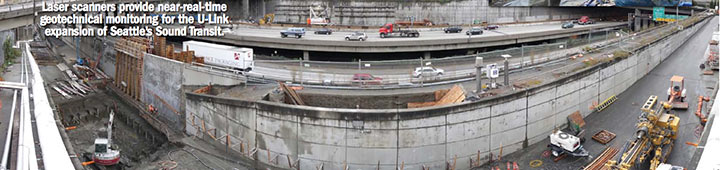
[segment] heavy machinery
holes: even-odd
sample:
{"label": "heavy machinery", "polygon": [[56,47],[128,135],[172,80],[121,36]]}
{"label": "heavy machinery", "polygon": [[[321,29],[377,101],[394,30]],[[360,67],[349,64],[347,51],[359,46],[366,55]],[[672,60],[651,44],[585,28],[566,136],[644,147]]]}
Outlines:
{"label": "heavy machinery", "polygon": [[637,125],[637,129],[634,138],[623,146],[622,155],[616,160],[611,160],[606,163],[605,166],[615,170],[628,170],[635,166],[645,170],[643,162],[649,159],[649,170],[657,170],[661,164],[666,162],[668,157],[671,152],[677,137],[678,127],[680,120],[676,115],[670,113],[671,106],[667,101],[656,106],[658,97],[653,95],[649,97],[642,107]]}
{"label": "heavy machinery", "polygon": [[262,17],[259,21],[259,24],[263,25],[266,24],[272,24],[274,20],[275,16],[275,14],[274,13],[270,13],[265,15],[264,14],[263,19]]}
{"label": "heavy machinery", "polygon": [[420,35],[418,31],[413,29],[404,29],[398,28],[398,25],[390,23],[388,23],[379,29],[380,37],[380,38],[384,38],[397,36],[404,37],[419,37]]}
{"label": "heavy machinery", "polygon": [[684,77],[675,75],[671,77],[670,82],[670,86],[667,91],[668,98],[668,102],[667,103],[671,104],[672,108],[670,109],[688,109],[688,104],[685,100],[686,96],[686,90],[684,87]]}
{"label": "heavy machinery", "polygon": [[114,165],[118,163],[120,159],[120,151],[112,148],[112,142],[112,129],[114,116],[114,112],[115,111],[111,110],[109,115],[109,119],[107,129],[107,138],[101,138],[103,137],[96,138],[94,143],[95,149],[93,156],[93,160],[95,164],[107,166]]}
{"label": "heavy machinery", "polygon": [[560,130],[556,130],[549,136],[551,144],[547,146],[550,147],[553,156],[557,157],[563,154],[568,154],[572,156],[582,157],[589,156],[589,151],[585,150],[582,144],[581,138],[572,135],[564,132]]}
{"label": "heavy machinery", "polygon": [[322,17],[324,16],[328,16],[327,13],[328,15],[327,9],[319,5],[318,6],[309,8],[309,13],[310,15],[307,22],[308,25],[328,25],[330,22],[330,18],[326,17]]}

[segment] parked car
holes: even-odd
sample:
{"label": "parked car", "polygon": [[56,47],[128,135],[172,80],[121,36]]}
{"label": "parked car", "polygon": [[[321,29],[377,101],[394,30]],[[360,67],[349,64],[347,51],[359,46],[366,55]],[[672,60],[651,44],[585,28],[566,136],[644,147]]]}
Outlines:
{"label": "parked car", "polygon": [[320,34],[331,35],[333,31],[332,29],[326,28],[322,28],[314,32],[314,34]]}
{"label": "parked car", "polygon": [[566,22],[564,23],[563,23],[561,27],[564,29],[571,28],[575,27],[573,26],[575,25],[571,22]]}
{"label": "parked car", "polygon": [[418,78],[422,75],[424,77],[436,76],[440,76],[443,75],[444,71],[444,70],[438,68],[430,67],[416,67],[413,73],[413,76],[417,78]]}
{"label": "parked car", "polygon": [[376,77],[370,74],[364,73],[359,73],[353,75],[352,83],[356,85],[381,85],[383,79],[379,77]]}
{"label": "parked car", "polygon": [[486,30],[494,30],[499,28],[499,25],[489,25],[484,28]]}
{"label": "parked car", "polygon": [[483,29],[479,27],[473,27],[473,29],[472,27],[470,31],[469,29],[466,33],[466,35],[479,35],[483,34]]}
{"label": "parked car", "polygon": [[352,40],[364,41],[367,40],[368,36],[365,33],[361,32],[356,32],[349,34],[345,35],[345,40],[349,41]]}
{"label": "parked car", "polygon": [[300,38],[305,35],[305,29],[303,28],[289,28],[286,30],[284,30],[280,32],[282,38],[288,37],[289,36],[293,36],[299,39]]}
{"label": "parked car", "polygon": [[462,27],[456,26],[453,26],[445,28],[442,30],[446,33],[458,33],[462,31]]}

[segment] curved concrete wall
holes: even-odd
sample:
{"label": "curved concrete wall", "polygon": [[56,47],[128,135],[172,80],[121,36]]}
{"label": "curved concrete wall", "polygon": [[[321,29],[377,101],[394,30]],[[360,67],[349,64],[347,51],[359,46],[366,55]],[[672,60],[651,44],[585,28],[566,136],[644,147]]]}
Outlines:
{"label": "curved concrete wall", "polygon": [[584,117],[592,112],[591,105],[624,91],[666,58],[708,21],[704,20],[699,25],[688,28],[643,48],[627,59],[598,65],[541,86],[476,102],[431,108],[371,110],[359,109],[335,109],[288,105],[263,101],[248,101],[186,92],[186,133],[199,136],[220,146],[250,162],[258,169],[267,167],[290,168],[289,162],[296,166],[295,160],[299,160],[300,169],[314,169],[322,164],[325,169],[341,169],[345,164],[351,169],[374,169],[379,165],[383,170],[403,165],[407,169],[419,169],[424,166],[434,169],[444,168],[457,157],[456,169],[469,169],[469,158],[475,158],[479,152],[482,161],[487,161],[489,153],[497,154],[500,147],[504,148],[504,155],[545,139],[554,128],[565,126],[566,116],[578,110]]}

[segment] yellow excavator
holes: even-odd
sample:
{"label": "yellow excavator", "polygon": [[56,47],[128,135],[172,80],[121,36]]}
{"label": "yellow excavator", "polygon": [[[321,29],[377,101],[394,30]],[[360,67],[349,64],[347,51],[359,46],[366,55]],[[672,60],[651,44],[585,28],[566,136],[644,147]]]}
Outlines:
{"label": "yellow excavator", "polygon": [[652,94],[642,106],[638,122],[636,125],[637,129],[634,139],[623,146],[622,155],[616,160],[610,160],[604,165],[614,170],[629,170],[634,166],[642,166],[646,159],[650,159],[649,170],[657,170],[659,165],[666,162],[668,157],[671,152],[677,136],[678,125],[681,119],[675,115],[670,113],[673,104],[667,102],[663,102],[656,107],[657,97]]}
{"label": "yellow excavator", "polygon": [[271,13],[264,15],[263,18],[262,18],[259,20],[259,24],[263,25],[266,24],[271,24],[273,22],[275,15],[274,13]]}

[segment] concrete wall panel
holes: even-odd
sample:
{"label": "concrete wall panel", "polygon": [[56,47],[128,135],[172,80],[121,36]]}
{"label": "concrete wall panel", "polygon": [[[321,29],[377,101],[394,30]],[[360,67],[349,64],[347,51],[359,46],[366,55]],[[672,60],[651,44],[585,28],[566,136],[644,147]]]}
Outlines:
{"label": "concrete wall panel", "polygon": [[[407,168],[409,164],[433,163],[434,162],[443,162],[445,159],[445,155],[446,149],[444,144],[442,145],[429,145],[421,147],[411,148],[399,148],[398,152],[400,159],[397,161],[404,162]],[[414,167],[409,169],[415,169]],[[420,169],[419,167],[416,169]]]}
{"label": "concrete wall panel", "polygon": [[[151,104],[156,107],[161,118],[167,120],[167,122],[172,128],[183,129],[185,115],[180,115],[185,113],[184,109],[185,105],[184,96],[181,90],[183,79],[182,75],[183,69],[183,63],[150,54],[146,54],[143,59],[142,89],[141,97],[141,101],[147,104]],[[173,112],[178,110],[178,113]]]}
{"label": "concrete wall panel", "polygon": [[452,114],[448,114],[447,117],[447,123],[449,124],[462,123],[460,122],[472,121],[482,119],[486,119],[490,117],[490,113],[491,107],[482,107],[472,110],[470,110]]}
{"label": "concrete wall panel", "polygon": [[551,100],[550,102],[546,102],[538,105],[532,106],[527,109],[528,115],[528,122],[532,123],[537,121],[551,117],[554,115],[553,108],[554,108],[553,103]]}
{"label": "concrete wall panel", "polygon": [[404,148],[410,148],[421,147],[431,145],[435,145],[445,143],[446,137],[445,130],[446,132],[445,126],[440,126],[436,127],[432,127],[404,130],[399,130],[398,134],[399,142],[399,147]]}
{"label": "concrete wall panel", "polygon": [[348,147],[378,148],[392,148],[397,147],[397,138],[398,140],[397,134],[397,130],[364,130],[348,129],[347,134],[347,143]]}
{"label": "concrete wall panel", "polygon": [[455,142],[478,138],[488,136],[490,131],[490,122],[489,124],[490,119],[481,119],[483,120],[478,120],[461,123],[455,124],[451,124],[447,126],[447,142]]}
{"label": "concrete wall panel", "polygon": [[525,110],[521,110],[503,115],[498,116],[496,117],[492,117],[491,122],[490,120],[491,125],[490,129],[492,134],[498,133],[512,129],[514,129],[519,127],[523,127],[526,123],[526,114]]}

